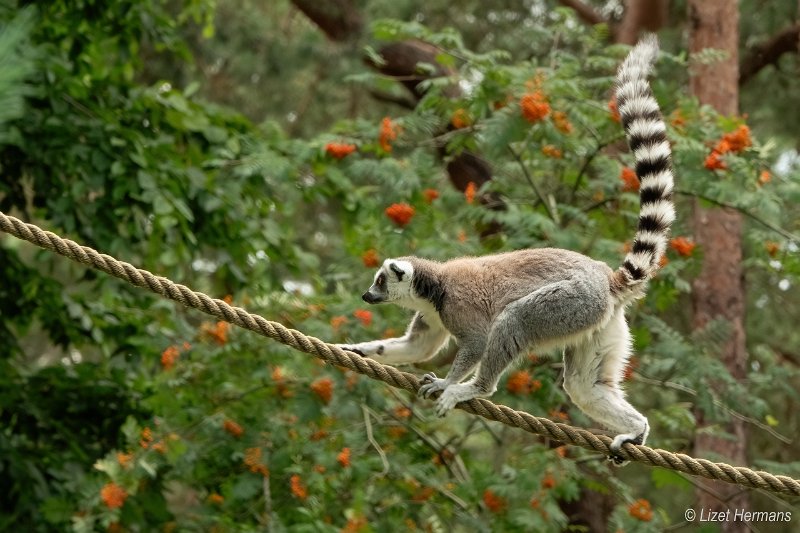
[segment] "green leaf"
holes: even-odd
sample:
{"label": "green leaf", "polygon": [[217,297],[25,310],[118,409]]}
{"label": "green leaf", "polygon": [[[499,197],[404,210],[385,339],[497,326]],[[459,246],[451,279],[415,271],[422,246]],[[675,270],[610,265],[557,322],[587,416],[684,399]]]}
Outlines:
{"label": "green leaf", "polygon": [[245,473],[238,476],[235,481],[228,494],[231,499],[247,501],[253,498],[262,491],[262,480],[258,475],[250,473]]}
{"label": "green leaf", "polygon": [[692,483],[676,472],[665,468],[655,467],[651,472],[651,479],[655,487],[661,489],[667,487],[675,487],[684,490],[691,490],[693,487]]}

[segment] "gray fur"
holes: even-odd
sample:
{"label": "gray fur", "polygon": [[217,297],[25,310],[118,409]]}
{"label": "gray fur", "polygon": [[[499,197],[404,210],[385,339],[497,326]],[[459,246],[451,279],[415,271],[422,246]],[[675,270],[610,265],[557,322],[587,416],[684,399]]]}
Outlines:
{"label": "gray fur", "polygon": [[655,39],[646,39],[634,48],[620,69],[618,77],[620,108],[628,139],[637,161],[637,171],[642,181],[641,210],[633,248],[616,272],[605,264],[573,251],[549,248],[523,250],[481,257],[462,257],[442,263],[412,256],[386,260],[363,298],[369,304],[392,303],[417,311],[403,337],[346,345],[341,347],[388,363],[417,362],[432,358],[454,336],[459,349],[445,379],[430,373],[423,376],[419,394],[428,398],[440,392],[435,411],[443,416],[458,403],[494,393],[499,380],[512,361],[527,350],[546,350],[556,347],[564,348],[564,389],[575,404],[589,416],[618,433],[611,445],[614,462],[621,463],[615,452],[626,442],[644,443],[650,428],[646,418],[625,400],[620,384],[631,350],[630,333],[624,317],[624,308],[635,298],[641,296],[665,248],[668,231],[674,215],[672,204],[672,173],[669,160],[670,150],[660,112],[645,79],[658,50]]}

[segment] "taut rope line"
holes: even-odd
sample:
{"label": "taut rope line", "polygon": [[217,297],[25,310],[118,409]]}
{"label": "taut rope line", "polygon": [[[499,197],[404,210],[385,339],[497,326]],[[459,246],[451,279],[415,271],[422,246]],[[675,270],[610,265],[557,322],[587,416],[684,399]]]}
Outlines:
{"label": "taut rope line", "polygon": [[[75,261],[102,271],[139,287],[275,340],[296,349],[401,389],[416,393],[420,383],[416,376],[342,349],[239,308],[148,272],[42,229],[0,212],[0,230]],[[790,477],[719,463],[640,445],[625,444],[619,455],[626,459],[702,477],[787,495],[800,496],[800,481]],[[456,405],[462,410],[565,443],[602,453],[608,456],[611,439],[604,435],[596,435],[586,430],[555,422],[482,399],[475,399]]]}

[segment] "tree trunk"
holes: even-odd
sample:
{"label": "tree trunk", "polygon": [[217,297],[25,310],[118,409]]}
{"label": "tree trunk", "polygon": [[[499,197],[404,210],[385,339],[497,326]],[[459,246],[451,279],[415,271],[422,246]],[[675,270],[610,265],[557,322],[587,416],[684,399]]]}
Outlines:
{"label": "tree trunk", "polygon": [[668,13],[669,0],[627,0],[624,14],[622,19],[616,28],[614,37],[616,42],[632,45],[638,41],[642,29],[653,33],[665,25]]}
{"label": "tree trunk", "polygon": [[[704,251],[704,262],[700,274],[694,281],[692,295],[695,327],[700,328],[712,320],[722,318],[730,323],[732,330],[730,337],[721,349],[721,359],[735,379],[744,379],[747,359],[744,326],[745,296],[742,265],[742,215],[732,209],[704,208],[695,201],[693,217],[695,239]],[[726,59],[707,65],[691,65],[691,90],[701,103],[710,105],[722,114],[735,115],[738,110],[738,30],[739,14],[737,0],[689,0],[690,52],[694,54],[706,48],[723,49],[727,54]],[[729,422],[725,430],[735,437],[731,440],[713,436],[700,431],[704,422],[704,414],[697,410],[698,431],[695,438],[695,456],[721,456],[737,465],[746,464],[747,432],[743,421],[736,419]],[[717,510],[749,508],[749,495],[734,486],[718,482],[702,482],[697,492],[697,508]],[[749,531],[748,525],[740,520],[720,523],[723,532]]]}

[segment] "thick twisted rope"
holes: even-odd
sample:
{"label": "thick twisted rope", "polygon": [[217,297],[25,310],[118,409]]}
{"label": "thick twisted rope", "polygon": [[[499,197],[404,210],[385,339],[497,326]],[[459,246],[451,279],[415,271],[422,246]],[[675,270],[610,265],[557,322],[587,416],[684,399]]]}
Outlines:
{"label": "thick twisted rope", "polygon": [[[226,303],[123,262],[0,212],[0,230],[75,261],[89,266],[192,308],[278,341],[293,348],[404,390],[416,393],[420,384],[416,376],[337,347]],[[725,482],[787,495],[800,496],[800,481],[790,477],[719,463],[640,445],[626,444],[620,454],[625,459]],[[474,399],[457,405],[461,410],[558,441],[609,455],[611,438],[564,424],[558,423],[482,399]]]}

